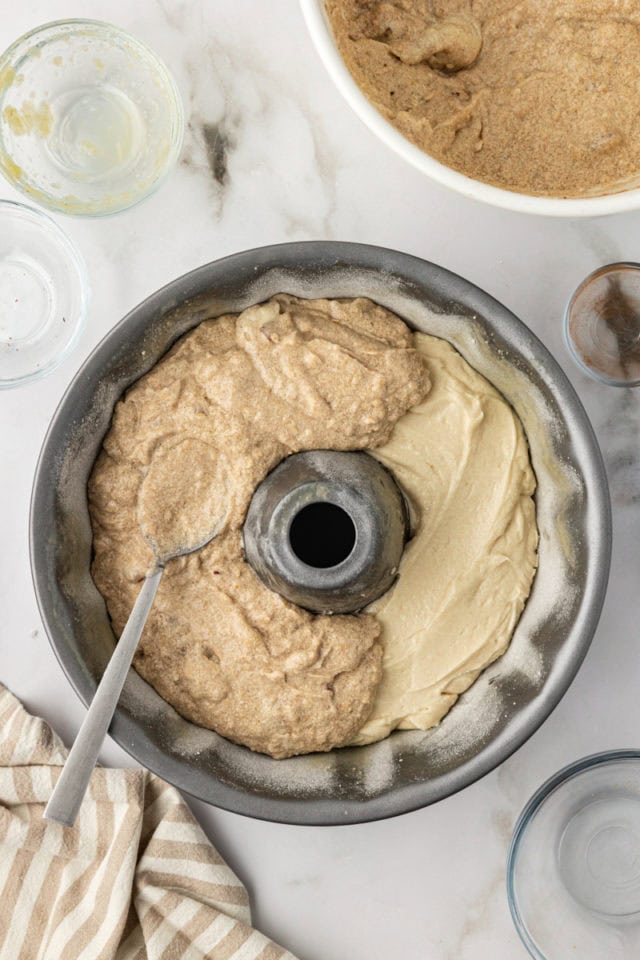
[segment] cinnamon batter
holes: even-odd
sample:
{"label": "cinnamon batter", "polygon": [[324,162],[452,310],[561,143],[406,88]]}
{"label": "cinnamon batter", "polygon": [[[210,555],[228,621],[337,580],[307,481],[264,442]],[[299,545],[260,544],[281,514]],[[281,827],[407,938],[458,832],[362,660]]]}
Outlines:
{"label": "cinnamon batter", "polygon": [[276,757],[330,749],[352,738],[369,715],[381,674],[380,623],[372,616],[314,616],[267,589],[242,557],[241,527],[254,489],[277,463],[293,452],[317,448],[349,450],[373,447],[389,440],[396,420],[427,394],[430,379],[405,323],[371,301],[305,301],[282,295],[238,315],[207,321],[188,334],[120,400],[88,487],[94,538],[93,577],[107,604],[116,634],[120,634],[154,556],[149,539],[160,555],[171,554],[182,542],[197,543],[214,527],[218,535],[199,552],[169,561],[133,665],[182,715],[233,740]]}
{"label": "cinnamon batter", "polygon": [[572,197],[606,193],[634,186],[640,178],[640,113],[634,93],[640,86],[640,4],[632,0],[373,0],[325,0],[339,51],[358,85],[376,108],[408,139],[441,162],[470,177],[527,194]]}

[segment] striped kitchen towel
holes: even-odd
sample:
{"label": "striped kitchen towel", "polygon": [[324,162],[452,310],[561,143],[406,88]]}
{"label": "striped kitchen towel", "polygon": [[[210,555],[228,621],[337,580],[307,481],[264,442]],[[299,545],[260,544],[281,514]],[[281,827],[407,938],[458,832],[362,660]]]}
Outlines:
{"label": "striped kitchen towel", "polygon": [[42,813],[68,751],[44,720],[30,716],[11,693],[0,684],[0,960],[246,960],[295,960],[292,955],[252,928],[246,890],[207,839],[177,790],[147,771],[96,768],[75,826],[71,829],[43,819]]}

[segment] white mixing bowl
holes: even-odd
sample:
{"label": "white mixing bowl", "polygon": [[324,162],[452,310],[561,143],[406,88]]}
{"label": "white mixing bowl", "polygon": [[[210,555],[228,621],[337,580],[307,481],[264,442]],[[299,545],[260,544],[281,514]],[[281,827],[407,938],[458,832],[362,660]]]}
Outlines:
{"label": "white mixing bowl", "polygon": [[411,164],[436,181],[466,196],[514,211],[552,216],[573,217],[597,216],[632,210],[640,208],[640,176],[627,188],[611,194],[578,198],[540,197],[503,189],[468,177],[439,162],[409,141],[379,113],[359,88],[342,59],[335,43],[330,22],[325,10],[325,0],[300,0],[302,11],[314,45],[337,88],[360,119],[385,143]]}

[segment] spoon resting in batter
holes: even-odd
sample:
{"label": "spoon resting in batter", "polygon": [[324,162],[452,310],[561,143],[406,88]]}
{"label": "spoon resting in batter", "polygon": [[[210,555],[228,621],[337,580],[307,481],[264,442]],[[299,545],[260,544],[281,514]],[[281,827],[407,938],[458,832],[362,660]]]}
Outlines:
{"label": "spoon resting in batter", "polygon": [[[102,745],[109,728],[125,681],[167,563],[171,560],[198,551],[213,539],[224,524],[226,509],[214,511],[210,496],[193,496],[193,489],[198,493],[218,488],[220,479],[214,471],[208,483],[202,465],[188,475],[167,472],[171,459],[158,458],[157,467],[149,470],[141,489],[138,504],[138,520],[143,533],[153,550],[155,562],[145,579],[125,627],[97,688],[92,701],[43,814],[45,818],[70,826],[74,824]],[[166,487],[161,516],[157,508],[157,489],[164,479]]]}

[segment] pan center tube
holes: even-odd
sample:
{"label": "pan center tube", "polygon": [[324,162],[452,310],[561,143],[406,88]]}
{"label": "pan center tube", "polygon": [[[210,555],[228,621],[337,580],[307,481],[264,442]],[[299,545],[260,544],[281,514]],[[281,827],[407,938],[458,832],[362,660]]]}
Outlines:
{"label": "pan center tube", "polygon": [[360,611],[388,590],[395,580],[409,530],[408,510],[404,497],[391,473],[368,453],[316,450],[292,455],[280,463],[255,490],[243,528],[245,557],[264,584],[300,606],[322,614]]}

